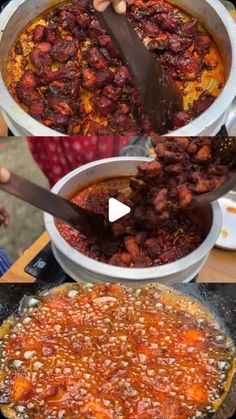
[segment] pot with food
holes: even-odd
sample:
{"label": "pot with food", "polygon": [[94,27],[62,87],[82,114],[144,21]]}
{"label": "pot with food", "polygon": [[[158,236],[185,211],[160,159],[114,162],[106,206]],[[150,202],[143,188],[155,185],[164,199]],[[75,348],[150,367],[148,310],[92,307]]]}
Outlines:
{"label": "pot with food", "polygon": [[[19,128],[22,134],[47,135],[56,135],[60,133],[72,135],[150,135],[153,131],[152,122],[143,114],[143,107],[127,68],[123,65],[116,47],[100,25],[88,0],[58,1],[41,1],[37,8],[32,0],[16,0],[13,5],[8,5],[0,18],[0,26],[3,30],[0,48],[2,58],[0,88],[4,92],[1,105],[17,131]],[[224,7],[218,1],[206,0],[200,4],[191,4],[183,0],[166,2],[162,0],[135,0],[128,2],[127,16],[145,45],[162,64],[167,73],[173,78],[184,99],[184,109],[174,114],[171,123],[167,126],[166,121],[162,121],[161,135],[174,130],[179,134],[195,135],[216,133],[225,120],[227,112],[235,94],[235,46],[233,39],[236,33],[233,21]]]}
{"label": "pot with food", "polygon": [[[74,279],[78,277],[84,280],[101,281],[108,280],[135,283],[153,280],[163,282],[180,282],[192,280],[200,271],[221,230],[221,213],[218,203],[194,209],[187,208],[192,196],[216,187],[227,178],[227,167],[220,165],[218,159],[210,158],[212,139],[194,139],[195,151],[190,146],[192,154],[182,150],[183,146],[189,148],[188,139],[168,139],[159,138],[157,148],[158,156],[156,160],[129,157],[106,159],[92,163],[70,173],[55,185],[53,192],[69,198],[75,203],[97,213],[107,214],[109,198],[114,198],[131,207],[131,213],[112,224],[112,231],[116,238],[118,246],[111,258],[102,253],[98,246],[88,240],[80,232],[45,213],[45,225],[53,244],[55,256],[66,272]],[[175,151],[170,151],[169,147],[177,147]],[[180,159],[174,162],[170,158]],[[185,171],[188,165],[190,171]]]}
{"label": "pot with food", "polygon": [[68,418],[139,419],[143,418],[182,419],[210,418],[227,419],[235,410],[235,350],[233,339],[208,308],[206,294],[202,304],[196,299],[168,287],[152,284],[136,289],[117,284],[106,283],[101,285],[67,284],[35,296],[24,298],[17,313],[6,319],[0,330],[1,339],[0,355],[0,408],[5,418],[40,419]]}

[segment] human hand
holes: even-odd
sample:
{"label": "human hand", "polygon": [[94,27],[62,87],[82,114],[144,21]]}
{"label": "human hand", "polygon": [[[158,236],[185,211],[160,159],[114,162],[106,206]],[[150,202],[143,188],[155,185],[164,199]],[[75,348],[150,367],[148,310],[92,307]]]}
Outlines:
{"label": "human hand", "polygon": [[[9,223],[9,216],[7,212],[3,206],[1,204],[0,207],[0,227],[2,226],[7,227]],[[5,183],[9,180],[10,176],[10,174],[8,170],[2,167],[0,167],[0,183]]]}
{"label": "human hand", "polygon": [[0,183],[4,183],[8,182],[8,181],[10,178],[10,171],[9,173],[8,169],[4,168],[5,167],[0,166]]}
{"label": "human hand", "polygon": [[103,12],[111,3],[116,13],[120,14],[124,14],[126,11],[126,0],[94,0],[94,5],[93,3],[95,10],[97,10],[99,12]]}

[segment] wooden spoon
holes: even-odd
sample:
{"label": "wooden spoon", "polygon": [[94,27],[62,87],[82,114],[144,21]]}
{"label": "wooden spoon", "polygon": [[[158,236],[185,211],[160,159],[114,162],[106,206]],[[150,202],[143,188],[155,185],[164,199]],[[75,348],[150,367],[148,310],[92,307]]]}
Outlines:
{"label": "wooden spoon", "polygon": [[95,213],[87,210],[37,185],[14,173],[10,172],[10,178],[8,182],[0,185],[0,189],[19,198],[24,201],[56,217],[61,219],[73,227],[78,230],[90,240],[96,243],[101,250],[108,256],[112,255],[116,252],[117,246],[114,236],[104,215]]}

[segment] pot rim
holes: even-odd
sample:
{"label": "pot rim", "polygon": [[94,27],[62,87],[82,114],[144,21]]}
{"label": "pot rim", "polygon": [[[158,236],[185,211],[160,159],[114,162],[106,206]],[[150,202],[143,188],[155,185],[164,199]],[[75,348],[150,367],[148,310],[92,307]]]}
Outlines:
{"label": "pot rim", "polygon": [[[236,37],[236,26],[234,21],[230,14],[219,0],[205,0],[215,11],[222,23],[225,27],[229,36],[232,54],[232,60],[231,67],[227,81],[222,91],[211,106],[201,115],[185,126],[165,134],[166,136],[177,135],[181,136],[190,135],[192,136],[199,135],[200,130],[209,128],[212,123],[212,120],[218,120],[222,115],[222,109],[228,110],[232,101],[235,96],[236,88],[236,45],[235,41]],[[2,76],[0,72],[0,89],[1,93],[0,106],[10,115],[14,115],[14,119],[19,126],[21,126],[35,136],[64,136],[64,134],[47,127],[39,122],[22,109],[18,103],[13,98],[9,92]],[[23,4],[26,0],[13,0],[15,1],[8,4],[0,15],[0,44],[1,42],[1,35],[8,24],[9,20],[19,6]]]}
{"label": "pot rim", "polygon": [[[54,217],[48,213],[44,213],[44,220],[46,229],[51,239],[55,246],[64,256],[68,258],[74,263],[81,266],[85,269],[103,275],[123,279],[140,281],[144,278],[150,281],[159,277],[164,277],[181,271],[188,266],[193,265],[198,262],[210,252],[220,233],[222,225],[222,215],[219,203],[215,202],[211,205],[213,218],[211,228],[208,235],[199,247],[194,251],[188,255],[174,262],[160,266],[145,268],[130,268],[118,267],[97,261],[84,255],[68,244],[60,234],[55,223]],[[63,186],[71,179],[79,176],[83,172],[89,170],[94,170],[101,165],[117,164],[120,162],[137,162],[137,164],[144,161],[150,161],[150,158],[122,157],[113,158],[98,160],[80,167],[71,172],[58,181],[52,189],[52,192],[58,194]]]}

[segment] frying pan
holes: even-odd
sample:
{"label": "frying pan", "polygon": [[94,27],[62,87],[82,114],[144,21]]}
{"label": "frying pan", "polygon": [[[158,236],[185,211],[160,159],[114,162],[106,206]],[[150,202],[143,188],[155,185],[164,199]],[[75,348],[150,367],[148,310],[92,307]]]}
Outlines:
{"label": "frying pan", "polygon": [[[196,299],[208,309],[214,316],[220,325],[228,334],[236,345],[236,284],[191,284],[180,284],[173,286],[177,291],[190,296]],[[54,287],[58,285],[55,280],[55,283],[25,284],[0,284],[0,324],[14,312],[17,311],[21,300],[25,295],[35,295],[38,293]],[[218,411],[214,415],[211,419],[222,419],[233,418],[234,413],[236,413],[236,376],[235,376],[229,393]],[[5,417],[0,412],[0,419]]]}

